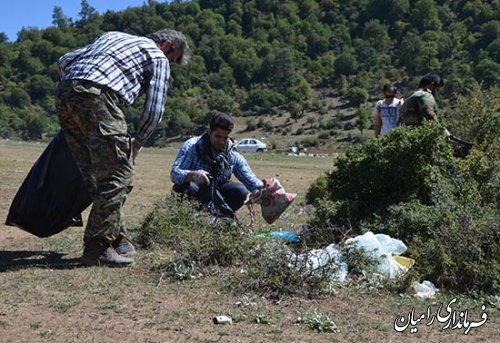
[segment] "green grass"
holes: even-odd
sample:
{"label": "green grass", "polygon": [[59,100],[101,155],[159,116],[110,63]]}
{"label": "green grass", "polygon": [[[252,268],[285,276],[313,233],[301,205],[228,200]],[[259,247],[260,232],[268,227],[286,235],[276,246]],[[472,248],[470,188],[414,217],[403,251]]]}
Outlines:
{"label": "green grass", "polygon": [[[334,294],[314,299],[290,297],[276,302],[250,294],[232,294],[224,289],[229,270],[215,266],[198,279],[185,281],[176,281],[166,277],[161,280],[157,269],[151,268],[159,261],[166,261],[176,249],[139,250],[135,265],[127,269],[111,269],[99,267],[64,269],[46,262],[45,257],[48,253],[66,254],[61,256],[62,261],[80,257],[83,228],[72,228],[49,239],[38,239],[17,229],[0,226],[0,257],[7,251],[31,253],[26,259],[19,259],[27,263],[0,273],[0,342],[110,342],[117,341],[136,342],[153,341],[172,342],[190,340],[194,341],[247,342],[374,342],[400,341],[417,342],[423,338],[430,342],[458,340],[464,341],[462,332],[449,330],[441,332],[437,326],[419,328],[419,337],[396,334],[392,328],[394,317],[408,313],[414,305],[418,314],[424,312],[431,301],[416,301],[409,291],[402,297],[377,288],[369,292],[359,287],[348,285],[338,288]],[[264,154],[246,156],[260,178],[278,175],[287,189],[299,193],[297,204],[288,210],[284,219],[269,227],[260,221],[257,228],[291,228],[306,215],[299,215],[299,203],[308,185],[317,177],[334,166],[332,159],[300,158]],[[154,203],[170,191],[168,172],[176,153],[175,149],[146,149],[138,161],[135,188],[125,207],[126,220],[133,226],[137,226]],[[0,142],[0,217],[5,218],[11,200],[33,162],[43,149],[43,145]],[[331,313],[339,333],[320,333],[297,323],[297,313],[311,313],[317,310],[322,313]],[[488,301],[488,322],[482,327],[470,333],[472,341],[497,342],[500,331],[499,311]],[[478,319],[479,311],[484,297],[468,298],[460,296],[460,308],[468,308],[474,319]],[[231,315],[236,322],[229,326],[213,326],[211,318],[218,315]],[[443,294],[436,301],[447,302],[455,295]],[[242,218],[248,218],[243,209],[238,215]],[[14,261],[2,259],[0,266]],[[260,318],[261,324],[256,324],[256,318]]]}

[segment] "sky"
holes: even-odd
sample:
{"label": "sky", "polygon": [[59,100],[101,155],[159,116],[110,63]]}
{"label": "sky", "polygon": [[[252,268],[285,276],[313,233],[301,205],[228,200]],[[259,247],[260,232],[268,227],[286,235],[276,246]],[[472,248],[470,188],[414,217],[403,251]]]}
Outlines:
{"label": "sky", "polygon": [[[0,0],[0,32],[6,33],[10,41],[15,41],[17,38],[17,33],[24,27],[33,27],[44,28],[52,25],[52,14],[54,6],[61,6],[65,15],[74,19],[78,19],[78,14],[80,11],[80,7],[81,0]],[[145,0],[88,0],[89,4],[97,10],[101,14],[108,10],[117,11],[131,7],[140,6],[144,4]]]}

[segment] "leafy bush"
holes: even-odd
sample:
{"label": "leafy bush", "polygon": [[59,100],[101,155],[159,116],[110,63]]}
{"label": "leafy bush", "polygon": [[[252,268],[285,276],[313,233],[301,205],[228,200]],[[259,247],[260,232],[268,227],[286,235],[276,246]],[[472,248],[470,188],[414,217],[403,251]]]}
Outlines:
{"label": "leafy bush", "polygon": [[500,183],[498,169],[498,161],[500,158],[500,116],[498,115],[500,108],[499,88],[495,87],[487,89],[477,86],[471,90],[468,94],[457,96],[456,103],[453,110],[452,117],[448,119],[446,123],[452,133],[463,139],[471,141],[482,152],[473,151],[469,158],[468,171],[480,182],[482,195],[484,199],[493,199],[498,204],[500,201]]}
{"label": "leafy bush", "polygon": [[409,248],[409,255],[418,261],[418,271],[427,278],[435,280],[437,284],[463,292],[483,291],[497,294],[500,289],[500,229],[498,223],[498,215],[488,211],[479,215],[465,213],[455,216],[449,225],[439,225],[435,227],[429,240],[416,235]]}
{"label": "leafy bush", "polygon": [[318,201],[325,198],[329,195],[328,190],[328,180],[326,176],[321,176],[313,182],[306,193],[305,198],[307,203],[316,206],[318,205]]}
{"label": "leafy bush", "polygon": [[398,128],[380,139],[370,141],[364,145],[350,148],[345,157],[339,158],[336,163],[337,170],[313,183],[305,199],[316,206],[316,212],[310,223],[311,239],[320,242],[340,241],[346,234],[353,235],[369,230],[387,234],[400,239],[409,245],[409,256],[418,260],[414,270],[423,278],[429,278],[442,286],[464,291],[480,290],[492,293],[500,289],[500,236],[498,228],[498,201],[496,196],[491,196],[491,189],[498,189],[498,173],[485,153],[476,150],[465,160],[455,158],[442,128],[432,122],[417,128]]}
{"label": "leafy bush", "polygon": [[295,134],[298,135],[302,135],[304,133],[304,129],[303,128],[299,128],[297,129]]}
{"label": "leafy bush", "polygon": [[135,234],[135,241],[144,248],[153,248],[168,249],[174,253],[167,261],[163,261],[155,268],[176,280],[187,280],[198,277],[204,269],[211,266],[231,267],[238,265],[237,269],[226,284],[232,291],[244,293],[251,291],[268,297],[277,298],[293,294],[311,296],[320,294],[329,284],[329,276],[339,268],[333,261],[318,270],[310,271],[306,261],[290,258],[290,250],[272,239],[255,237],[252,231],[245,233],[241,226],[228,223],[209,224],[209,214],[198,210],[199,204],[176,196],[168,196],[157,204],[153,210],[147,215]]}
{"label": "leafy bush", "polygon": [[355,124],[356,126],[360,131],[362,135],[364,130],[369,128],[370,126],[370,110],[367,108],[358,108],[356,112],[356,116],[357,118]]}
{"label": "leafy bush", "polygon": [[342,128],[342,125],[338,117],[334,117],[334,118],[328,121],[325,126],[326,129],[338,129]]}
{"label": "leafy bush", "polygon": [[364,103],[368,100],[368,94],[367,90],[359,87],[353,87],[349,90],[348,97],[351,106],[356,107],[357,107]]}
{"label": "leafy bush", "polygon": [[338,330],[337,326],[334,321],[331,313],[324,313],[320,312],[316,309],[314,312],[308,313],[310,312],[301,313],[298,318],[298,322],[306,324],[310,330],[316,331],[321,333],[326,332],[336,333]]}
{"label": "leafy bush", "polygon": [[[225,266],[230,265],[239,260],[250,242],[244,235],[241,228],[230,223],[218,222],[214,224],[209,224],[209,216],[206,212],[198,211],[199,204],[176,196],[169,196],[159,203],[155,207],[145,218],[137,233],[136,241],[143,247],[150,248],[156,246],[172,248],[176,253],[174,259],[171,263],[185,267],[194,264],[201,267],[212,265],[218,265]],[[173,265],[167,264],[168,269]]]}
{"label": "leafy bush", "polygon": [[326,140],[330,138],[330,132],[326,131],[327,132],[321,132],[318,136],[319,139],[322,140]]}
{"label": "leafy bush", "polygon": [[265,121],[263,124],[262,129],[267,132],[269,132],[273,130],[274,128],[273,123],[269,121]]}
{"label": "leafy bush", "polygon": [[260,244],[256,244],[249,252],[245,259],[243,273],[239,270],[232,275],[227,286],[232,292],[240,293],[255,292],[262,296],[277,299],[287,296],[295,295],[311,297],[315,297],[320,295],[324,292],[328,291],[330,283],[329,279],[332,274],[336,273],[339,267],[333,260],[322,267],[312,270],[306,259],[291,258],[291,251],[279,243],[274,242],[262,239]]}
{"label": "leafy bush", "polygon": [[301,146],[306,147],[313,147],[318,146],[320,145],[320,141],[318,138],[314,137],[315,138],[309,137],[304,139],[300,142],[300,144]]}
{"label": "leafy bush", "polygon": [[[459,181],[452,175],[459,172],[458,163],[452,156],[451,148],[448,144],[441,128],[427,125],[425,127],[414,129],[401,128],[393,131],[379,140],[373,140],[362,146],[355,146],[348,150],[345,156],[336,160],[337,170],[329,175],[328,182],[329,200],[344,203],[339,209],[346,211],[337,218],[332,218],[344,224],[349,223],[356,227],[364,220],[377,213],[382,214],[386,212],[387,207],[415,197],[426,204],[430,204],[441,188],[434,186],[438,183],[453,183]],[[448,192],[450,196],[457,197],[453,192]]]}
{"label": "leafy bush", "polygon": [[256,118],[251,117],[246,120],[246,124],[247,126],[245,130],[248,131],[253,131],[257,129],[257,123],[255,119]]}

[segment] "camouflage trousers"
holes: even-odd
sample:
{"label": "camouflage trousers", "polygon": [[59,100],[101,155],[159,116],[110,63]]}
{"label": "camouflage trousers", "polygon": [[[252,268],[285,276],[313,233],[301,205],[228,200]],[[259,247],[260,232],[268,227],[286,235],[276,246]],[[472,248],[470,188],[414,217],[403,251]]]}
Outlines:
{"label": "camouflage trousers", "polygon": [[85,231],[84,241],[91,239],[101,239],[111,244],[121,234],[126,236],[125,226],[122,213],[122,209],[128,194],[132,189],[133,166],[131,160],[131,140],[127,130],[127,125],[119,96],[111,90],[88,81],[74,80],[61,82],[57,89],[56,104],[60,125],[87,187],[93,203]]}

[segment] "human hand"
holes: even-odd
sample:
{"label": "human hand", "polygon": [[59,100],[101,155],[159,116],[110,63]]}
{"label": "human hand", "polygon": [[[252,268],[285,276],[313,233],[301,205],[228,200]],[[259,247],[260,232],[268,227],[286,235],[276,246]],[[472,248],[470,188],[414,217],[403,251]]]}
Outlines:
{"label": "human hand", "polygon": [[135,165],[135,161],[138,155],[142,148],[142,144],[134,139],[132,139],[132,161],[133,165]]}
{"label": "human hand", "polygon": [[197,170],[192,172],[192,179],[197,185],[208,184],[206,185],[210,184],[209,174],[207,171],[201,170]]}

